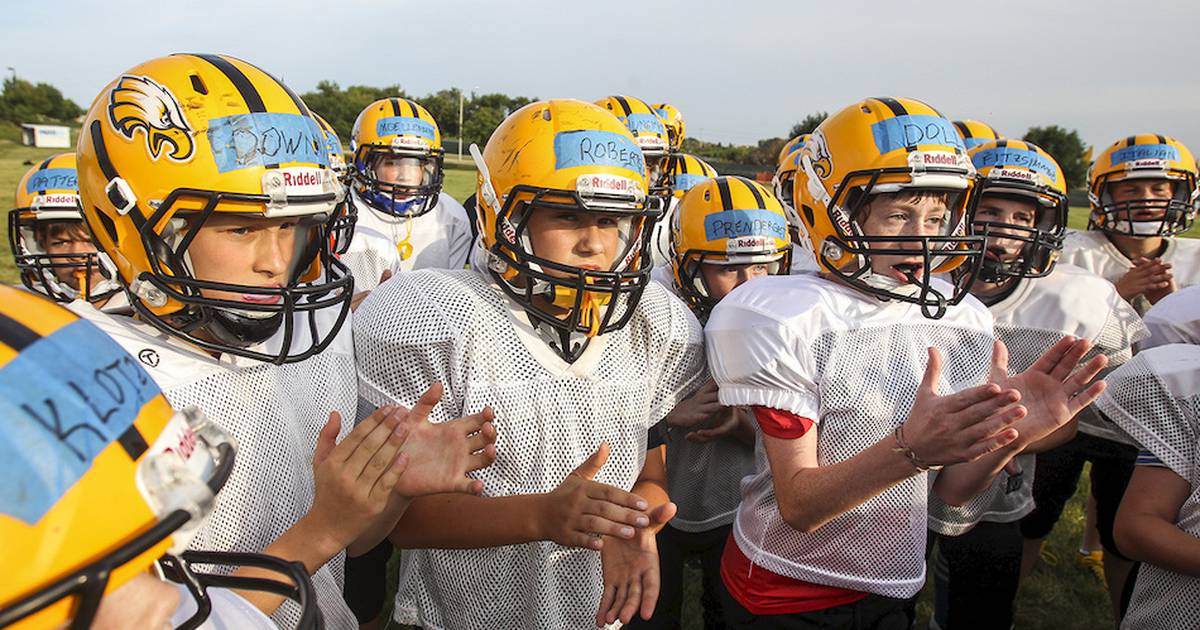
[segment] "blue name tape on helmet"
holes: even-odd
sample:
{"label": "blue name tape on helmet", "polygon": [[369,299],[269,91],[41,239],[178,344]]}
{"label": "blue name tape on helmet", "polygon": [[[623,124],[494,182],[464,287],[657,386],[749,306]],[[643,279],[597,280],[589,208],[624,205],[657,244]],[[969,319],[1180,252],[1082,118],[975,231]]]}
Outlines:
{"label": "blue name tape on helmet", "polygon": [[641,149],[626,136],[612,132],[596,130],[578,130],[556,133],[554,140],[554,149],[557,169],[585,166],[609,166],[630,169],[645,177],[645,164]]}
{"label": "blue name tape on helmet", "polygon": [[674,174],[673,190],[680,191],[685,191],[690,189],[696,185],[712,178],[708,175],[684,173]]}
{"label": "blue name tape on helmet", "polygon": [[1111,160],[1114,165],[1138,160],[1147,159],[1178,161],[1180,157],[1178,148],[1165,144],[1148,144],[1144,145],[1135,145],[1123,148],[1113,152]]}
{"label": "blue name tape on helmet", "polygon": [[131,426],[145,404],[161,392],[135,359],[91,323],[80,319],[31,344],[0,370],[0,474],[6,481],[0,485],[0,512],[31,524],[39,520],[90,468],[95,457]]}
{"label": "blue name tape on helmet", "polygon": [[432,143],[435,139],[435,127],[430,123],[419,118],[412,117],[394,116],[379,120],[376,125],[376,134],[381,137],[400,135],[413,135],[423,137]]}
{"label": "blue name tape on helmet", "polygon": [[665,134],[665,129],[660,118],[656,115],[652,114],[632,114],[622,119],[631,132],[635,132],[639,134]]}
{"label": "blue name tape on helmet", "polygon": [[1033,151],[1009,147],[995,147],[975,153],[972,157],[973,164],[978,169],[993,167],[1022,167],[1046,176],[1053,180],[1058,179],[1058,168],[1043,156]]}
{"label": "blue name tape on helmet", "polygon": [[26,188],[26,193],[35,193],[39,191],[58,190],[78,190],[78,181],[76,168],[49,168],[34,172],[27,181]]}
{"label": "blue name tape on helmet", "polygon": [[966,149],[971,149],[982,144],[993,141],[993,139],[987,138],[980,138],[971,137],[967,138],[963,138],[963,142]]}
{"label": "blue name tape on helmet", "polygon": [[329,162],[324,135],[318,123],[310,117],[296,114],[266,112],[234,115],[210,120],[207,135],[218,171],[222,173],[251,167],[298,162],[328,166]]}
{"label": "blue name tape on helmet", "polygon": [[655,111],[659,117],[665,120],[669,120],[671,116],[667,110],[663,109],[656,109]]}
{"label": "blue name tape on helmet", "polygon": [[343,154],[343,148],[339,140],[331,134],[326,136],[326,149],[331,154]]}
{"label": "blue name tape on helmet", "polygon": [[875,143],[880,153],[886,153],[894,150],[921,145],[944,145],[965,148],[958,132],[951,122],[937,116],[927,115],[904,115],[874,123],[871,128]]}
{"label": "blue name tape on helmet", "polygon": [[768,237],[783,239],[788,239],[786,221],[783,216],[761,209],[746,209],[744,210],[728,210],[706,216],[704,220],[706,239],[712,240],[751,236]]}

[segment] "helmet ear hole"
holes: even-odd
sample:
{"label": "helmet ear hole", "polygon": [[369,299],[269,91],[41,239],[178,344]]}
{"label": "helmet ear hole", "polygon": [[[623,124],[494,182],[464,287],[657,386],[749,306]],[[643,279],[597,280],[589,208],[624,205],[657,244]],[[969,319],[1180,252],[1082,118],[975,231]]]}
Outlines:
{"label": "helmet ear hole", "polygon": [[192,74],[189,78],[194,91],[202,95],[207,95],[208,91],[201,77],[196,74]]}

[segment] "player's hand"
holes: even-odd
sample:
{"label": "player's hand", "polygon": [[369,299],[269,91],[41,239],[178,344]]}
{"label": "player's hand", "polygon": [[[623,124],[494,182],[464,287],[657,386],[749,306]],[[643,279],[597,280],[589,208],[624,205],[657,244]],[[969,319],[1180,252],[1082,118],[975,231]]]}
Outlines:
{"label": "player's hand", "polygon": [[936,394],[936,386],[940,380],[943,362],[939,352],[931,346],[928,350],[928,363],[914,403],[903,429],[905,439],[915,455],[931,465],[947,465],[974,460],[1008,444],[1017,438],[1017,432],[1009,426],[1025,415],[1026,411],[1018,402],[1021,394],[1016,390],[991,383],[944,396]]}
{"label": "player's hand", "polygon": [[1007,374],[1008,352],[1003,342],[997,341],[994,345],[991,381],[1003,387],[1018,390],[1021,394],[1021,403],[1028,413],[1012,425],[1019,433],[1022,444],[1030,444],[1044,438],[1065,425],[1100,395],[1106,384],[1102,381],[1092,382],[1107,363],[1107,357],[1100,355],[1081,365],[1082,359],[1091,347],[1087,340],[1066,336],[1048,350],[1028,369],[1013,378]]}
{"label": "player's hand", "polygon": [[690,396],[679,402],[665,418],[669,426],[676,427],[691,427],[708,421],[723,408],[718,399],[718,389],[714,380],[709,379],[704,385]]}
{"label": "player's hand", "polygon": [[1152,304],[1174,290],[1175,281],[1172,270],[1172,265],[1157,259],[1138,257],[1132,261],[1132,268],[1123,275],[1115,284],[1116,289],[1123,299],[1130,301],[1139,295],[1144,295]]}
{"label": "player's hand", "polygon": [[544,496],[542,515],[537,515],[544,530],[541,539],[551,540],[561,545],[599,550],[604,546],[603,536],[624,539],[634,538],[637,528],[644,528],[651,523],[645,512],[648,506],[643,498],[613,486],[592,481],[607,460],[609,449],[607,443],[601,443],[596,452],[564,479],[557,488]]}
{"label": "player's hand", "polygon": [[[351,298],[351,310],[355,311],[362,302],[368,297],[372,290],[368,289],[368,290],[357,292]],[[384,270],[380,277],[378,284],[382,284],[394,274],[389,270]]]}
{"label": "player's hand", "polygon": [[312,521],[341,548],[346,547],[365,531],[387,510],[392,491],[408,463],[408,457],[400,451],[407,436],[408,427],[400,423],[409,412],[401,407],[387,406],[378,409],[351,431],[340,443],[336,442],[342,420],[338,411],[331,412],[329,420],[319,435],[313,458],[313,467],[315,492],[312,505],[306,517]]}
{"label": "player's hand", "polygon": [[702,443],[727,438],[741,438],[745,436],[746,441],[753,441],[753,429],[748,427],[746,415],[750,412],[744,407],[724,407],[716,415],[717,423],[713,426],[688,432],[684,438],[691,442]]}
{"label": "player's hand", "polygon": [[633,539],[608,539],[601,550],[603,593],[596,617],[597,626],[604,626],[619,620],[624,624],[629,623],[636,614],[646,621],[653,615],[660,589],[659,561],[655,533],[676,514],[676,505],[668,502],[649,511],[651,527],[641,529]]}
{"label": "player's hand", "polygon": [[482,490],[482,482],[465,476],[470,472],[489,466],[495,459],[496,430],[491,421],[495,415],[489,406],[478,413],[443,423],[428,422],[430,411],[442,400],[443,388],[439,382],[430,386],[399,424],[407,431],[407,438],[401,450],[407,458],[407,467],[395,485],[394,492],[402,496],[411,498],[433,494],[453,492],[479,494]]}

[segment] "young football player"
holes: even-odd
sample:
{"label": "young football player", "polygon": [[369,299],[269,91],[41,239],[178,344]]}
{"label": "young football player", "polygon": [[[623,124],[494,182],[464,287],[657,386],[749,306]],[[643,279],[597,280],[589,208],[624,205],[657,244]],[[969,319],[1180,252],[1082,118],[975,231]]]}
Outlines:
{"label": "young football player", "polygon": [[467,264],[472,242],[468,216],[463,206],[442,191],[444,151],[437,122],[424,107],[406,98],[392,97],[373,102],[359,114],[353,129],[350,203],[354,205],[356,216],[353,237],[341,259],[352,272],[357,292],[368,291],[380,283],[383,275],[425,268],[461,269]]}
{"label": "young football player", "polygon": [[788,218],[789,237],[792,243],[791,266],[790,274],[813,272],[818,270],[814,257],[802,232],[801,221],[793,205],[795,191],[794,184],[803,146],[810,134],[804,134],[797,137],[795,144],[797,148],[782,159],[773,178],[773,186],[777,197],[783,205]]}
{"label": "young football player", "polygon": [[[1090,382],[1105,362],[1100,356],[1073,373],[1089,342],[1065,337],[1019,376],[1007,374],[1007,349],[993,338],[991,316],[983,305],[966,294],[966,278],[952,285],[933,276],[979,262],[984,238],[965,233],[976,172],[953,125],[925,103],[905,98],[869,98],[855,104],[826,119],[806,142],[796,183],[797,208],[823,273],[758,279],[731,292],[714,310],[706,326],[707,352],[722,404],[753,406],[759,430],[755,473],[741,483],[742,499],[722,564],[727,623],[735,628],[784,627],[907,628],[911,623],[905,599],[917,594],[924,582],[927,507],[930,486],[946,504],[961,505],[986,488],[1017,453],[1063,427],[1104,388]],[[940,468],[932,485],[925,472]]]}
{"label": "young football player", "polygon": [[[1056,161],[1040,147],[1026,141],[1004,139],[975,145],[968,153],[978,173],[977,200],[971,222],[972,233],[986,237],[984,255],[977,276],[968,288],[993,314],[995,335],[1009,350],[1009,373],[1018,374],[1032,366],[1039,356],[1065,335],[1090,341],[1093,353],[1104,354],[1110,367],[1122,364],[1132,356],[1132,346],[1146,334],[1138,316],[1105,279],[1071,265],[1055,264],[1065,234],[1068,208],[1065,179]],[[1035,453],[1066,443],[1073,432],[1061,429],[1018,455],[1006,471],[999,474],[988,488],[962,507],[947,506],[934,492],[930,497],[929,528],[939,536],[934,620],[939,628],[1009,628],[1012,624],[1012,606],[1019,582],[1023,548],[1020,520],[1034,508]]]}
{"label": "young football player", "polygon": [[606,109],[624,123],[633,135],[636,144],[641,150],[644,156],[649,184],[648,193],[656,204],[660,217],[667,208],[672,196],[667,179],[667,170],[670,154],[672,153],[667,126],[659,115],[642,100],[631,96],[614,95],[598,100],[596,104]]}
{"label": "young football player", "polygon": [[[87,300],[98,308],[105,307],[120,291],[120,286],[111,278],[116,274],[110,265],[102,263],[85,225],[78,204],[78,184],[74,152],[50,156],[29,170],[18,183],[14,207],[9,213],[8,234],[13,256],[23,284],[30,290],[44,294],[59,302],[68,302],[78,299]],[[112,306],[125,303],[119,298]]]}
{"label": "young football player", "polygon": [[1122,551],[1141,562],[1121,627],[1131,629],[1184,629],[1196,626],[1196,606],[1200,599],[1200,475],[1197,464],[1200,427],[1200,379],[1200,345],[1176,344],[1146,349],[1106,378],[1109,388],[1095,405],[1140,444],[1140,451],[1134,473],[1117,515],[1114,535]]}
{"label": "young football player", "polygon": [[484,497],[448,495],[415,500],[391,538],[404,552],[394,620],[427,628],[583,628],[652,615],[659,587],[655,534],[675,513],[667,498],[662,448],[648,439],[650,430],[706,379],[700,326],[683,303],[649,278],[649,234],[656,212],[646,206],[647,169],[630,129],[602,108],[573,99],[534,102],[510,114],[495,130],[482,154],[472,146],[479,173],[477,196],[486,261],[480,270],[426,270],[397,276],[371,293],[355,315],[361,396],[372,404],[408,404],[422,394],[422,379],[445,383],[445,398],[432,417],[436,420],[487,407],[495,409],[498,435],[496,464],[474,476],[483,481]]}
{"label": "young football player", "polygon": [[667,132],[669,151],[673,154],[678,154],[682,152],[682,144],[686,136],[686,127],[683,115],[679,109],[669,103],[660,103],[653,106],[653,109],[663,122]]}
{"label": "young football player", "polygon": [[[682,616],[684,563],[690,558],[699,558],[702,571],[701,607],[705,628],[724,627],[720,598],[720,561],[740,497],[738,482],[753,471],[754,427],[748,408],[720,407],[714,382],[710,381],[667,416],[665,426],[668,492],[678,509],[676,516],[658,534],[661,588],[654,616],[648,621],[633,620],[629,628],[678,628]],[[764,186],[740,177],[718,177],[693,186],[676,207],[671,230],[671,266],[654,269],[654,277],[683,299],[702,323],[717,303],[733,289],[751,279],[762,276],[788,273],[791,246],[783,207]]]}
{"label": "young football player", "polygon": [[[341,593],[343,549],[370,548],[390,530],[412,496],[447,490],[479,491],[464,473],[488,462],[493,433],[485,415],[437,426],[419,421],[410,428],[404,458],[397,458],[395,431],[407,413],[390,407],[373,412],[352,430],[348,421],[357,412],[357,381],[348,318],[351,278],[331,254],[327,226],[340,198],[319,126],[297,95],[269,74],[244,61],[220,55],[178,54],[147,61],[120,75],[100,92],[84,122],[78,150],[80,191],[85,218],[100,247],[116,265],[134,316],[107,316],[92,309],[78,309],[136,357],[175,406],[198,405],[240,444],[239,460],[213,510],[192,541],[193,548],[267,553],[302,564],[311,575],[325,623],[338,629],[356,626]],[[283,625],[295,625],[301,613],[294,603],[252,596],[251,601]],[[422,419],[437,399],[436,387],[412,413]]]}
{"label": "young football player", "polygon": [[1176,139],[1156,134],[1137,134],[1115,142],[1096,158],[1089,170],[1089,197],[1091,208],[1088,231],[1072,232],[1064,244],[1063,261],[1085,268],[1113,282],[1122,296],[1143,313],[1164,296],[1178,289],[1200,283],[1200,241],[1178,237],[1190,228],[1194,219],[1198,194],[1196,162],[1190,150]]}
{"label": "young football player", "polygon": [[[0,467],[5,474],[0,486],[0,559],[8,569],[0,588],[0,627],[156,628],[191,627],[206,621],[215,627],[274,629],[275,624],[231,589],[284,595],[301,607],[299,627],[314,627],[320,618],[310,580],[301,566],[263,555],[183,551],[200,521],[208,514],[234,466],[236,447],[231,438],[194,407],[175,412],[136,360],[98,328],[40,297],[0,285]],[[200,571],[199,564],[262,570],[253,580]],[[153,563],[160,559],[176,586],[159,578]]]}

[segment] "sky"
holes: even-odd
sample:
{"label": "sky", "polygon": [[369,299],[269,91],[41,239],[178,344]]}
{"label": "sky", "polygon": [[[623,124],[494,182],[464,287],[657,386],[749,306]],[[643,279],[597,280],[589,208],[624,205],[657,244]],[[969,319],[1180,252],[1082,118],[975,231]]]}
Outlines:
{"label": "sky", "polygon": [[673,103],[684,113],[689,137],[748,145],[762,138],[779,137],[811,111],[835,111],[869,96],[910,96],[928,102],[952,119],[972,118],[986,121],[1006,136],[1021,136],[1030,126],[1055,124],[1078,130],[1085,143],[1100,148],[1136,132],[1171,134],[1200,152],[1200,80],[1196,75],[1200,3],[1194,0],[976,1],[873,2],[862,0],[743,2],[678,1],[620,2],[429,0],[221,0],[160,2],[47,0],[12,5],[0,42],[0,70],[31,81],[52,83],[84,108],[111,79],[139,62],[173,52],[216,52],[243,58],[273,73],[301,94],[327,78],[344,85],[400,85],[412,96],[455,86],[471,92],[595,100],[614,93]]}

